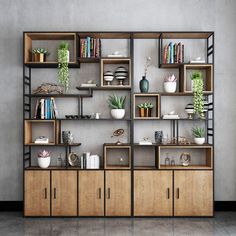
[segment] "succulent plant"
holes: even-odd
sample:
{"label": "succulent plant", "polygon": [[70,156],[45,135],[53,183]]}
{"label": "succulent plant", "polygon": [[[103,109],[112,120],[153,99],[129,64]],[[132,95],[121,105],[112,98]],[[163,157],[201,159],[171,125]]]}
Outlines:
{"label": "succulent plant", "polygon": [[177,78],[177,76],[176,78],[174,74],[172,74],[172,75],[165,78],[164,81],[165,82],[176,82]]}
{"label": "succulent plant", "polygon": [[36,54],[36,53],[49,55],[49,53],[47,49],[43,48],[34,48],[36,49],[32,49],[32,53],[35,54]]}
{"label": "succulent plant", "polygon": [[192,133],[195,138],[203,138],[205,135],[205,129],[204,128],[196,127],[194,128],[192,128]]}
{"label": "succulent plant", "polygon": [[126,96],[122,97],[123,96],[119,97],[113,94],[112,96],[109,96],[108,101],[107,101],[109,105],[110,108],[113,109],[124,109],[125,105]]}
{"label": "succulent plant", "polygon": [[150,109],[151,109],[155,106],[151,103],[143,103],[136,106],[139,108]]}
{"label": "succulent plant", "polygon": [[50,156],[50,152],[45,150],[42,150],[38,152],[38,157],[41,158],[46,158]]}

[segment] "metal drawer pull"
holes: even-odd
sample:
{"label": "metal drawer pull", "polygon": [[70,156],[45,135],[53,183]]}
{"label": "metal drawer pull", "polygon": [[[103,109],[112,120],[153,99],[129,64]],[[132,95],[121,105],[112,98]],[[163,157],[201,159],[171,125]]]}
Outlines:
{"label": "metal drawer pull", "polygon": [[45,188],[44,191],[44,196],[46,200],[47,198],[47,188]]}
{"label": "metal drawer pull", "polygon": [[54,188],[54,199],[56,199],[56,188]]}
{"label": "metal drawer pull", "polygon": [[170,190],[171,189],[167,188],[167,199],[170,199]]}
{"label": "metal drawer pull", "polygon": [[178,200],[180,196],[180,192],[178,187],[177,189],[177,198]]}
{"label": "metal drawer pull", "polygon": [[110,199],[110,188],[108,188],[108,199]]}
{"label": "metal drawer pull", "polygon": [[101,188],[99,188],[99,199],[101,199]]}

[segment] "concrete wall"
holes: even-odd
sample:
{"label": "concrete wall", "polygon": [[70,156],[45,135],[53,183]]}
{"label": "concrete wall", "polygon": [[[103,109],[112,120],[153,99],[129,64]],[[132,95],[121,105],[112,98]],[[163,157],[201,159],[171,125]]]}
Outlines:
{"label": "concrete wall", "polygon": [[[109,0],[82,0],[43,0],[39,1],[25,0],[20,1],[12,0],[0,0],[0,92],[1,96],[0,133],[0,200],[22,200],[22,31],[53,30],[51,31],[88,30],[92,31],[101,30],[141,30],[145,31],[158,30],[184,30],[206,30],[215,31],[216,58],[215,69],[215,129],[215,147],[215,200],[236,200],[236,164],[235,151],[236,127],[234,123],[236,116],[234,105],[236,84],[233,80],[236,72],[235,63],[236,48],[235,43],[236,32],[234,24],[236,19],[236,1],[232,0],[178,0],[174,1],[168,0],[128,0],[113,1]],[[44,70],[34,72],[34,86],[48,80],[56,82],[56,71]],[[85,72],[90,67],[85,65],[81,71],[72,71],[72,86],[76,85],[81,81],[86,80]],[[75,130],[75,137],[80,138],[85,131],[81,131],[80,127],[93,132],[89,124],[84,126],[73,123],[66,123],[71,130]],[[136,55],[137,67],[136,72],[137,82],[142,74],[143,59],[146,53]],[[150,72],[150,82],[156,77],[160,79],[169,72],[164,72],[153,66]],[[115,126],[108,127],[103,122],[99,129],[104,130],[103,135],[108,137]],[[95,67],[89,75],[97,78]],[[93,140],[94,146],[98,143],[99,137],[95,136]],[[136,132],[141,136],[146,133],[142,129]],[[148,49],[152,54],[153,42],[151,42]],[[150,124],[148,129],[159,128]],[[101,150],[94,149],[93,152],[100,152]],[[137,47],[143,50],[137,42]],[[84,143],[86,150],[86,140],[86,136]],[[156,60],[156,54],[153,59]]]}

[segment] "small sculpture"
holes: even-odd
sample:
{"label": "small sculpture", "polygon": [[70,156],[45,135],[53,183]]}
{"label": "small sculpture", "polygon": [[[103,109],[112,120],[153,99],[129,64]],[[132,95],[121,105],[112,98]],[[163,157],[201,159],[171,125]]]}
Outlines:
{"label": "small sculpture", "polygon": [[63,88],[65,87],[56,84],[50,83],[45,83],[41,84],[38,88],[33,91],[35,95],[36,94],[47,94],[51,93],[56,92],[59,94],[62,94],[63,92]]}
{"label": "small sculpture", "polygon": [[180,162],[181,160],[182,165],[186,167],[187,165],[188,167],[191,161],[191,157],[190,153],[186,152],[185,152],[183,153],[182,153],[180,157]]}
{"label": "small sculpture", "polygon": [[[111,138],[115,137],[119,137],[123,135],[124,133],[124,129],[118,129],[114,131],[112,136],[111,137]],[[121,145],[122,143],[122,142],[118,140],[116,143],[116,145]]]}

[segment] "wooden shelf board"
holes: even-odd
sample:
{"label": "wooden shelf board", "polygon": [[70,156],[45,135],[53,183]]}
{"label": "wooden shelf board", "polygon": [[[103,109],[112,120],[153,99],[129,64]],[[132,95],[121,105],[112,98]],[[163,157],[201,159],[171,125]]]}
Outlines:
{"label": "wooden shelf board", "polygon": [[172,170],[179,169],[183,170],[188,169],[211,169],[213,168],[208,166],[202,165],[193,165],[187,166],[185,167],[181,165],[171,166],[160,165],[160,168],[158,169],[165,169]]}
{"label": "wooden shelf board", "polygon": [[158,169],[154,166],[134,166],[134,170],[156,170]]}
{"label": "wooden shelf board", "polygon": [[131,169],[131,167],[130,166],[118,165],[107,165],[105,168],[105,170],[114,169]]}
{"label": "wooden shelf board", "polygon": [[161,68],[178,68],[184,66],[188,67],[189,68],[193,67],[194,68],[203,68],[212,66],[212,63],[200,63],[202,64],[198,63],[165,63],[167,64],[162,63],[158,66]]}
{"label": "wooden shelf board", "polygon": [[195,149],[193,148],[198,148],[202,149],[205,148],[209,148],[214,147],[210,144],[208,144],[198,145],[193,143],[191,144],[160,144],[156,145],[159,146],[161,148],[191,148]]}
{"label": "wooden shelf board", "polygon": [[109,147],[116,147],[114,148],[118,147],[117,148],[121,147],[126,148],[124,147],[130,148],[131,146],[131,144],[129,143],[122,143],[118,145],[115,143],[104,143],[104,146]]}
{"label": "wooden shelf board", "polygon": [[66,167],[52,166],[47,167],[49,168],[44,169],[37,166],[32,166],[30,167],[26,167],[25,170],[74,170],[89,171],[103,170],[105,169],[82,169],[79,167],[74,167],[70,166]]}
{"label": "wooden shelf board", "polygon": [[134,117],[134,120],[160,120],[160,118],[158,117]]}
{"label": "wooden shelf board", "polygon": [[25,33],[30,39],[35,40],[74,40],[76,35],[74,32],[25,32]]}
{"label": "wooden shelf board", "polygon": [[64,146],[62,147],[71,146],[79,146],[82,144],[80,143],[66,144],[57,144],[53,143],[41,144],[31,143],[27,143],[23,145],[28,146]]}
{"label": "wooden shelf board", "polygon": [[[58,66],[58,62],[27,62],[25,63],[24,64],[24,65],[32,68],[57,68]],[[69,62],[68,65],[69,68],[78,68],[81,66],[78,63],[74,62]]]}
{"label": "wooden shelf board", "polygon": [[48,120],[40,119],[25,119],[26,121],[39,122],[46,122],[61,121],[59,120],[64,121],[131,121],[131,119],[129,118],[117,119],[109,118],[91,119],[81,118],[73,119],[59,118],[57,119],[52,119]]}
{"label": "wooden shelf board", "polygon": [[156,143],[148,144],[144,144],[134,143],[134,146],[139,146],[146,147],[150,147],[157,146],[157,144]]}
{"label": "wooden shelf board", "polygon": [[75,97],[75,98],[86,95],[87,94],[31,94],[26,96],[33,97],[37,97],[35,98],[40,97],[54,97],[61,98],[59,97],[64,98],[68,97],[70,98]]}
{"label": "wooden shelf board", "polygon": [[131,38],[131,33],[129,32],[78,32],[78,36],[81,38],[85,38],[89,36],[89,37],[105,39],[127,39]]}
{"label": "wooden shelf board", "polygon": [[209,37],[214,33],[212,32],[162,32],[162,35],[161,35],[163,39],[207,39]]}

